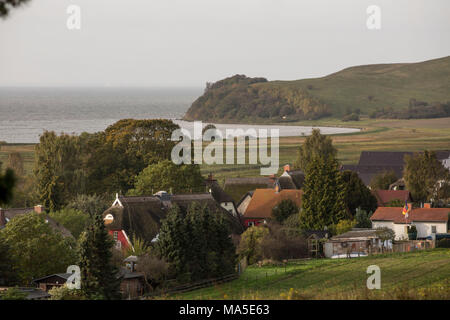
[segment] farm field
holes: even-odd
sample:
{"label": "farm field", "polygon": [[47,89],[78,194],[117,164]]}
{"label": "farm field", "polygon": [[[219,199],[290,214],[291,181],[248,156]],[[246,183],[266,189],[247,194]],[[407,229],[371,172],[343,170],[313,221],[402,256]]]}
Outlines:
{"label": "farm field", "polygon": [[[389,120],[385,119],[379,120],[366,119],[356,122],[344,122],[334,119],[328,119],[313,121],[305,121],[293,123],[293,125],[316,126],[335,126],[364,128],[360,133],[343,134],[332,136],[333,144],[338,148],[338,158],[342,164],[358,163],[360,152],[364,150],[381,151],[410,151],[437,150],[450,150],[450,118],[440,118],[438,119],[404,120]],[[247,177],[260,175],[259,165],[209,165],[203,164],[200,169],[204,175],[211,173],[222,183],[226,177]],[[17,144],[0,146],[0,161],[3,162],[3,167],[7,166],[8,154],[12,152],[20,152],[24,160],[25,171],[31,174],[34,160],[34,145]],[[307,137],[280,137],[280,167],[287,163],[292,163],[296,160],[298,146],[302,144]]]}
{"label": "farm field", "polygon": [[[176,294],[159,298],[179,299],[323,299],[450,299],[450,249],[434,249],[427,251],[404,253],[396,253],[349,259],[323,259],[309,260],[289,263],[285,266],[249,266],[238,280],[182,294]],[[376,265],[380,267],[381,273],[381,290],[368,290],[365,285],[369,276],[366,271],[369,265]]]}

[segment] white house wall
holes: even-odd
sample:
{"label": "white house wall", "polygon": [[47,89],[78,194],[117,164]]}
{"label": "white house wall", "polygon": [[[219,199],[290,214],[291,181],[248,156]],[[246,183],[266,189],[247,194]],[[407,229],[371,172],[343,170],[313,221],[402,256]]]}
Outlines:
{"label": "white house wall", "polygon": [[[424,238],[428,236],[431,236],[432,226],[436,226],[436,233],[447,233],[447,224],[444,222],[413,222],[412,225],[415,225],[417,230],[417,238]],[[372,221],[372,228],[380,228],[385,227],[389,228],[395,232],[395,240],[408,239],[407,228],[408,224],[396,224],[391,221]]]}
{"label": "white house wall", "polygon": [[424,222],[414,222],[412,223],[416,226],[417,232],[417,237],[423,238],[431,235],[432,233],[432,226],[436,226],[436,233],[446,233],[447,231],[447,225],[446,223],[442,223],[434,222],[436,223]]}

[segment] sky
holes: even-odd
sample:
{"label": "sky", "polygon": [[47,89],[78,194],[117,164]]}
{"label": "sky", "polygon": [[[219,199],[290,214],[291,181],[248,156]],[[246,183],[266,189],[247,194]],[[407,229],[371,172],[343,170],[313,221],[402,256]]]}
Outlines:
{"label": "sky", "polygon": [[[450,55],[450,0],[201,0],[31,0],[30,4],[11,11],[10,17],[0,21],[0,86],[35,86],[204,87],[206,82],[213,82],[235,74],[243,74],[253,77],[265,77],[270,80],[290,80],[324,76],[350,66],[366,64],[422,61]],[[66,11],[69,5],[77,5],[80,9],[81,29],[67,29],[67,20],[71,17]],[[371,4],[380,7],[380,29],[369,29],[366,23],[370,15],[366,11]]]}

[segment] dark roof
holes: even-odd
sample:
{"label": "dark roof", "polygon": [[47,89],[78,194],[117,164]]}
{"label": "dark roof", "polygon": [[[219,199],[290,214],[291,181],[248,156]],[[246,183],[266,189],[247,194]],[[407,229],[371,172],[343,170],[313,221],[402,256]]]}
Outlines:
{"label": "dark roof", "polygon": [[297,188],[291,176],[287,174],[288,175],[283,175],[278,178],[277,181],[279,185],[282,190],[289,189],[297,189]]}
{"label": "dark roof", "polygon": [[130,238],[133,234],[149,242],[158,234],[162,219],[164,219],[166,215],[167,209],[159,197],[155,196],[131,197],[125,197],[123,196],[118,198],[122,206],[117,205],[109,208],[103,214],[104,219],[109,214],[111,214],[113,218],[112,222],[106,225],[107,230],[124,230]]}
{"label": "dark roof", "polygon": [[[358,165],[343,165],[340,170],[349,170],[357,172],[362,181],[367,185],[369,185],[374,176],[385,172],[394,171],[395,175],[400,179],[403,175],[403,171],[405,163],[404,158],[406,155],[413,156],[414,152],[394,151],[362,151],[360,157]],[[434,151],[438,160],[448,159],[450,156],[450,150],[437,150],[439,151]]]}
{"label": "dark roof", "polygon": [[68,280],[68,279],[71,274],[69,273],[56,273],[58,274],[53,274],[49,275],[39,278],[33,280],[33,283],[38,283],[44,280],[54,277],[58,277],[64,280]]}
{"label": "dark roof", "polygon": [[213,197],[218,203],[229,202],[234,202],[234,201],[229,194],[224,191],[220,186],[216,180],[207,179],[205,182],[206,186],[211,190],[211,193]]}
{"label": "dark roof", "polygon": [[360,157],[358,165],[361,166],[399,166],[403,167],[404,163],[404,156],[407,155],[413,156],[413,152],[402,152],[380,151],[362,151]]}
{"label": "dark roof", "polygon": [[130,236],[133,234],[149,242],[156,237],[159,231],[162,221],[166,216],[169,209],[175,204],[185,211],[192,203],[196,202],[202,205],[206,205],[212,212],[221,213],[230,221],[233,233],[241,233],[243,228],[239,220],[226,210],[219,205],[210,193],[198,193],[194,194],[181,194],[171,195],[164,202],[159,196],[151,196],[129,197],[121,196],[117,198],[123,206],[115,205],[106,210],[103,214],[104,219],[109,213],[114,217],[111,223],[106,224],[107,230],[124,230]]}
{"label": "dark roof", "polygon": [[394,200],[399,200],[403,202],[407,201],[410,202],[411,200],[410,192],[406,190],[376,190],[372,192],[376,198],[378,203],[378,206],[385,206]]}
{"label": "dark roof", "polygon": [[287,171],[287,172],[291,177],[297,189],[301,189],[303,186],[305,175],[303,171],[301,170],[290,170],[292,171]]}
{"label": "dark roof", "polygon": [[133,272],[130,270],[126,268],[120,268],[118,275],[118,278],[126,279],[143,278],[144,278],[144,274],[140,272]]}
{"label": "dark roof", "polygon": [[365,185],[370,185],[373,178],[377,175],[387,172],[393,171],[398,179],[403,176],[403,166],[379,165],[344,165],[340,167],[342,171],[347,170],[351,171],[356,172]]}

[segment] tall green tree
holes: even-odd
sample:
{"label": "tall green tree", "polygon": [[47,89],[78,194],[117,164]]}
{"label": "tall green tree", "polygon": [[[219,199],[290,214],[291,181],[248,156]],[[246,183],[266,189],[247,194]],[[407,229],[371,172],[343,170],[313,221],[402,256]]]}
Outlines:
{"label": "tall green tree", "polygon": [[189,280],[196,280],[217,277],[233,273],[236,262],[235,249],[230,237],[230,232],[227,224],[218,214],[211,212],[207,206],[203,206],[197,203],[193,203],[188,209],[187,212],[183,212],[179,207],[172,208],[167,217],[162,224],[159,236],[158,246],[160,255],[169,263],[175,272],[176,276],[180,277],[186,274],[190,275]]}
{"label": "tall green tree", "polygon": [[359,177],[357,173],[352,171],[342,171],[342,178],[343,182],[346,187],[345,201],[348,208],[353,217],[356,213],[356,209],[359,208],[368,212],[374,212],[377,207],[377,200],[375,197],[362,181]]}
{"label": "tall green tree", "polygon": [[347,218],[348,214],[345,199],[345,195],[346,189],[339,171],[337,160],[331,155],[325,157],[316,155],[311,158],[311,162],[309,163],[305,173],[306,174],[303,188],[302,205],[302,209],[300,213],[301,222],[303,229],[323,230],[325,227],[329,227],[336,224],[341,220]]}
{"label": "tall green tree", "polygon": [[91,221],[90,217],[88,214],[75,209],[69,208],[64,208],[58,211],[53,211],[49,213],[49,216],[69,230],[74,237],[78,239],[80,235],[85,229]]}
{"label": "tall green tree", "polygon": [[0,231],[1,242],[5,242],[10,248],[10,253],[21,284],[30,285],[32,279],[41,277],[50,274],[64,272],[68,266],[74,264],[76,260],[74,248],[75,242],[70,238],[64,238],[59,232],[52,229],[46,221],[44,214],[31,213],[22,215],[16,217],[7,223],[4,229]]}
{"label": "tall green tree", "polygon": [[295,167],[299,168],[305,172],[308,166],[311,162],[313,158],[320,155],[325,158],[330,156],[335,158],[337,154],[337,150],[332,144],[332,139],[328,136],[320,134],[320,129],[313,129],[311,135],[307,137],[304,143],[299,147],[298,154],[297,158],[295,162]]}
{"label": "tall green tree", "polygon": [[14,267],[14,262],[12,256],[12,252],[10,247],[2,238],[0,232],[0,286],[10,286],[18,284],[18,280],[17,273]]}
{"label": "tall green tree", "polygon": [[4,174],[2,174],[1,165],[1,161],[0,163],[0,204],[4,203],[5,204],[9,203],[12,200],[13,196],[13,190],[17,180],[13,170],[9,169],[6,170]]}
{"label": "tall green tree", "polygon": [[278,223],[282,223],[288,218],[292,215],[298,213],[299,209],[295,203],[291,200],[289,199],[285,199],[287,200],[283,200],[275,206],[272,210],[272,216]]}
{"label": "tall green tree", "polygon": [[163,190],[168,191],[172,190],[173,193],[179,193],[204,192],[205,188],[204,180],[201,174],[199,166],[195,164],[187,165],[184,164],[178,165],[169,160],[163,160],[163,161],[150,165],[141,172],[136,178],[134,188],[129,191],[129,195],[148,195]]}
{"label": "tall green tree", "polygon": [[78,252],[79,260],[78,265],[81,271],[81,288],[86,296],[91,299],[104,299],[109,300],[119,298],[119,290],[120,280],[118,277],[118,271],[112,262],[112,250],[114,245],[113,240],[105,228],[103,220],[101,215],[96,215],[92,224],[81,235],[78,244]]}
{"label": "tall green tree", "polygon": [[450,173],[436,157],[435,152],[425,151],[422,153],[418,153],[412,156],[405,156],[405,160],[404,177],[407,189],[410,191],[413,199],[418,202],[425,202],[433,200],[436,201],[441,189],[447,188],[450,183]]}
{"label": "tall green tree", "polygon": [[168,212],[166,217],[163,221],[160,230],[157,245],[159,253],[168,263],[169,261],[172,271],[178,276],[188,271],[187,264],[189,258],[186,251],[186,247],[190,240],[189,239],[188,227],[185,221],[185,216],[178,205],[174,205]]}
{"label": "tall green tree", "polygon": [[38,194],[43,205],[51,210],[58,210],[63,206],[76,194],[82,192],[80,182],[80,151],[77,137],[65,134],[58,136],[53,132],[45,131],[40,138],[40,143],[36,145],[35,152],[35,164],[34,173],[36,177]]}

